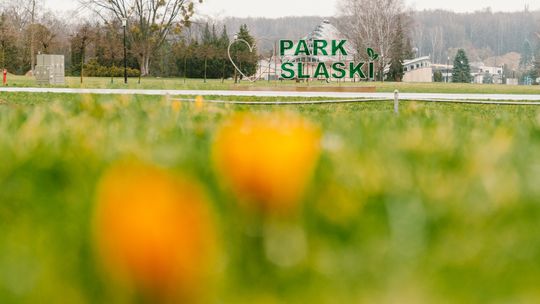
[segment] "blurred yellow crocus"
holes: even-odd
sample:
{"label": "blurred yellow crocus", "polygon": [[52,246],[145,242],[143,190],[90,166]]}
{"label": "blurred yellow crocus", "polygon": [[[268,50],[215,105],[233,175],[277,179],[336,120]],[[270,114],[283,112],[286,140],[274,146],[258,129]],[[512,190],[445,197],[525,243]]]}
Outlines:
{"label": "blurred yellow crocus", "polygon": [[311,179],[320,154],[320,144],[321,134],[318,128],[306,120],[294,114],[286,113],[272,114],[238,114],[223,124],[216,136],[213,146],[213,161],[217,171],[228,185],[241,201],[257,209],[273,213],[288,213],[295,210],[301,200],[307,186]]}
{"label": "blurred yellow crocus", "polygon": [[203,108],[204,104],[204,97],[202,96],[197,96],[195,99],[195,106],[197,110],[201,110]]}
{"label": "blurred yellow crocus", "polygon": [[114,166],[105,173],[100,182],[97,195],[97,203],[94,220],[94,240],[105,270],[121,284],[151,298],[155,302],[170,302],[185,301],[194,302],[204,287],[205,280],[208,276],[215,245],[215,238],[212,219],[208,209],[208,202],[201,188],[187,179],[180,179],[161,169],[145,164],[126,162]]}
{"label": "blurred yellow crocus", "polygon": [[182,107],[182,102],[180,101],[174,101],[171,103],[171,107],[174,113],[176,113],[180,112],[180,111]]}

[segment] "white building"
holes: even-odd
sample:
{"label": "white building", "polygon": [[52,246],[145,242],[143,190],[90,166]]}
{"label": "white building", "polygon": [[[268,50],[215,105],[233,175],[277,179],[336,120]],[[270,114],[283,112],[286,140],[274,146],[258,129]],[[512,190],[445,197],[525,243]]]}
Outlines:
{"label": "white building", "polygon": [[410,60],[406,60],[403,64],[404,68],[404,73],[403,82],[433,82],[433,72],[431,60],[429,56],[425,56],[427,57],[422,57]]}
{"label": "white building", "polygon": [[[432,64],[429,57],[421,57],[411,60],[406,60],[404,63],[404,75],[403,82],[430,82],[434,81],[434,75],[437,71],[441,72],[443,82],[452,82],[452,77],[453,65],[439,64]],[[498,67],[491,67],[479,62],[469,64],[471,65],[471,74],[474,83],[481,84],[485,83],[487,81],[496,84],[503,84],[503,76],[504,70],[502,66]]]}
{"label": "white building", "polygon": [[[471,64],[471,73],[474,79],[474,83],[481,84],[485,83],[487,81],[494,84],[503,84],[503,74],[504,70],[503,66],[495,67],[485,66],[485,64],[481,62],[475,62]],[[485,79],[489,77],[491,79]]]}

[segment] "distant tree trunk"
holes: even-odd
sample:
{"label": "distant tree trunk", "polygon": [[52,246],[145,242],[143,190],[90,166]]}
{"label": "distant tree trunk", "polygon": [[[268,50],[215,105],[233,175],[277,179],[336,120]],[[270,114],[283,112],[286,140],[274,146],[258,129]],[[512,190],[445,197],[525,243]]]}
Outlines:
{"label": "distant tree trunk", "polygon": [[226,65],[223,60],[225,59],[221,58],[222,60],[221,59],[222,75],[222,81],[220,82],[224,83],[226,75],[225,76]]}
{"label": "distant tree trunk", "polygon": [[85,44],[84,39],[81,45],[81,48],[80,53],[81,51],[81,55],[80,70],[81,68],[80,77],[80,81],[81,85],[83,83],[84,65],[84,56]]}
{"label": "distant tree trunk", "polygon": [[187,55],[184,55],[184,83],[186,83],[187,73]]}
{"label": "distant tree trunk", "polygon": [[143,67],[144,73],[141,72],[141,75],[148,76],[150,73],[150,55],[147,55],[144,59],[144,65]]}
{"label": "distant tree trunk", "polygon": [[140,72],[141,76],[145,76],[149,75],[150,71],[150,67],[149,69],[150,63],[150,55],[146,53],[140,53],[139,56],[139,60]]}
{"label": "distant tree trunk", "polygon": [[32,75],[34,75],[35,58],[34,57],[35,52],[34,47],[34,38],[35,40],[34,34],[35,13],[36,1],[37,0],[32,0],[31,5],[31,23],[30,27],[31,35],[30,47],[31,67]]}
{"label": "distant tree trunk", "polygon": [[204,65],[204,83],[208,82],[207,81],[207,58],[208,60],[207,56],[205,56]]}
{"label": "distant tree trunk", "polygon": [[5,48],[4,41],[2,41],[2,72],[5,68]]}
{"label": "distant tree trunk", "polygon": [[[234,82],[235,84],[238,83],[238,72],[236,68],[234,68]],[[237,63],[238,61],[238,56],[236,57],[237,59]],[[241,62],[240,65],[241,67]]]}

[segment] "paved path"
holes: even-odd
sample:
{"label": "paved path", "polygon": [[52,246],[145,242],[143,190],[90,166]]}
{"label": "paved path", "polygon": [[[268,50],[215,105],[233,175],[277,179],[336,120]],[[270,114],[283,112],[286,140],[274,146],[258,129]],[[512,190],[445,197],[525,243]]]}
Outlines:
{"label": "paved path", "polygon": [[[128,89],[86,89],[64,88],[30,88],[8,87],[0,87],[0,92],[52,93],[77,94],[126,94],[149,95],[155,95],[162,96],[167,95],[176,96],[187,95],[218,96],[243,96],[266,97],[298,97],[351,98],[382,99],[393,99],[394,93],[366,93],[322,92],[298,92],[242,91],[214,90],[150,90]],[[452,94],[430,93],[400,93],[400,99],[411,100],[461,100],[524,101],[540,101],[540,89],[539,94],[535,95],[497,94]]]}

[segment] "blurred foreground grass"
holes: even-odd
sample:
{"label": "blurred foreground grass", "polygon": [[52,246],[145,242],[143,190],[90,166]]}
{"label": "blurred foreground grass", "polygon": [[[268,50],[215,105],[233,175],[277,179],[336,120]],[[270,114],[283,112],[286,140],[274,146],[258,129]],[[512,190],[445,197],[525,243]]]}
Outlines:
{"label": "blurred foreground grass", "polygon": [[[97,183],[106,170],[120,160],[136,159],[191,178],[203,185],[211,203],[220,245],[215,279],[207,282],[205,302],[223,303],[536,303],[540,301],[540,135],[540,108],[425,104],[412,102],[403,103],[401,115],[394,116],[391,103],[252,108],[202,104],[176,104],[158,97],[31,94],[0,94],[0,303],[107,303],[130,302],[130,296],[107,280],[99,265],[91,235]],[[283,111],[292,112],[310,121],[322,131],[321,157],[298,216],[266,217],[243,211],[234,196],[224,186],[211,163],[212,143],[222,123],[238,112],[269,113],[274,116]]]}

